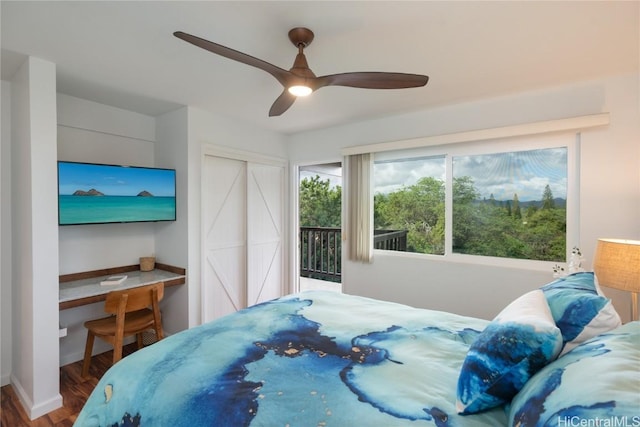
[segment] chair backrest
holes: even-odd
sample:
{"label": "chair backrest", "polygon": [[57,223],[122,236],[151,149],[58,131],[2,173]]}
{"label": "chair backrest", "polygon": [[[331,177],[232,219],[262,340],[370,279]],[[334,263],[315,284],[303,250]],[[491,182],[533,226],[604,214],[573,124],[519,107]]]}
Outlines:
{"label": "chair backrest", "polygon": [[131,288],[108,292],[105,304],[105,312],[111,314],[117,314],[119,307],[124,297],[126,304],[123,312],[130,312],[140,310],[144,308],[155,306],[164,297],[164,283],[160,282],[154,284]]}

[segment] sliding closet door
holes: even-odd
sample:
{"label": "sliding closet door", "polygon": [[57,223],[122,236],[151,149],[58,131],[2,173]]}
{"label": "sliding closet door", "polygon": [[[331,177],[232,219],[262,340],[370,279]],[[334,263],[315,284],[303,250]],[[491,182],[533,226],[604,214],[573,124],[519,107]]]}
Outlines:
{"label": "sliding closet door", "polygon": [[278,297],[282,295],[283,277],[283,264],[282,245],[284,241],[283,237],[284,167],[260,164],[248,163],[247,195],[247,220],[248,234],[247,255],[248,273],[247,302],[251,305]]}
{"label": "sliding closet door", "polygon": [[202,281],[203,321],[208,321],[257,303],[282,296],[285,286],[285,237],[284,233],[286,162],[275,162],[248,155],[249,159],[243,158],[244,153],[231,152],[227,155],[204,154],[202,177],[203,274]]}
{"label": "sliding closet door", "polygon": [[208,321],[246,307],[246,273],[247,269],[246,256],[246,162],[207,155],[204,159],[202,174],[202,201],[204,253],[203,274],[203,321]]}

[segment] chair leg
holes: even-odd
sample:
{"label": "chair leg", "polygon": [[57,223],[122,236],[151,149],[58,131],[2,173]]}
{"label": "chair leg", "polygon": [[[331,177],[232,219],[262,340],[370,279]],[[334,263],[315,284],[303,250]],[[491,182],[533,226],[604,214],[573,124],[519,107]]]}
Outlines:
{"label": "chair leg", "polygon": [[162,325],[163,324],[159,323],[155,325],[156,336],[156,340],[159,341],[164,338],[164,335]]}
{"label": "chair leg", "polygon": [[84,357],[82,371],[82,377],[87,377],[88,375],[90,365],[91,361],[93,345],[95,336],[91,331],[88,331]]}
{"label": "chair leg", "polygon": [[113,345],[113,364],[117,363],[122,357],[123,337],[121,336],[116,336]]}
{"label": "chair leg", "polygon": [[137,335],[136,333],[137,339],[137,347],[138,349],[142,349],[144,347],[143,338],[143,333],[138,333]]}

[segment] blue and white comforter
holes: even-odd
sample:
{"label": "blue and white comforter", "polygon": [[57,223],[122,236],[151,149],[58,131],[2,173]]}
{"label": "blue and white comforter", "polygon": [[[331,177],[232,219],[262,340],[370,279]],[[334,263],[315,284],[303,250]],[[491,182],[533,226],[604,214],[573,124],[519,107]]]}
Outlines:
{"label": "blue and white comforter", "polygon": [[234,426],[291,426],[413,426],[506,426],[506,417],[503,408],[465,417],[456,414],[455,407],[457,378],[469,345],[488,322],[447,313],[411,308],[403,305],[329,292],[307,292],[264,303],[169,337],[127,357],[112,367],[101,380],[76,421],[76,426]]}
{"label": "blue and white comforter", "polygon": [[[456,391],[462,365],[470,346],[490,322],[448,313],[413,308],[398,304],[329,292],[307,292],[264,303],[169,337],[125,358],[110,369],[100,381],[78,417],[75,427],[118,426],[311,427],[315,426],[420,427],[427,426],[450,427],[564,427],[576,425],[621,426],[640,426],[640,322],[633,322],[593,337],[548,364],[531,378],[510,403],[476,414],[462,416],[456,413]],[[513,355],[506,349],[498,358],[508,360]]]}

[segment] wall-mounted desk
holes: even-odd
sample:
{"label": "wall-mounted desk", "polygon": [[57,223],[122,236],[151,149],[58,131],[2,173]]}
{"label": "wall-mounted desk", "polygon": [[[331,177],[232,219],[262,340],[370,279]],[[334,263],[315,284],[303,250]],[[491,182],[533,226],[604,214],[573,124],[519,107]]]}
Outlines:
{"label": "wall-mounted desk", "polygon": [[[141,286],[160,282],[164,282],[166,287],[184,284],[186,280],[186,269],[163,264],[155,263],[155,270],[143,272],[139,270],[139,266],[135,265],[63,275],[59,276],[59,309],[62,310],[106,300],[107,293],[111,291]],[[100,282],[113,275],[127,275],[127,279],[119,285],[101,285]]]}

